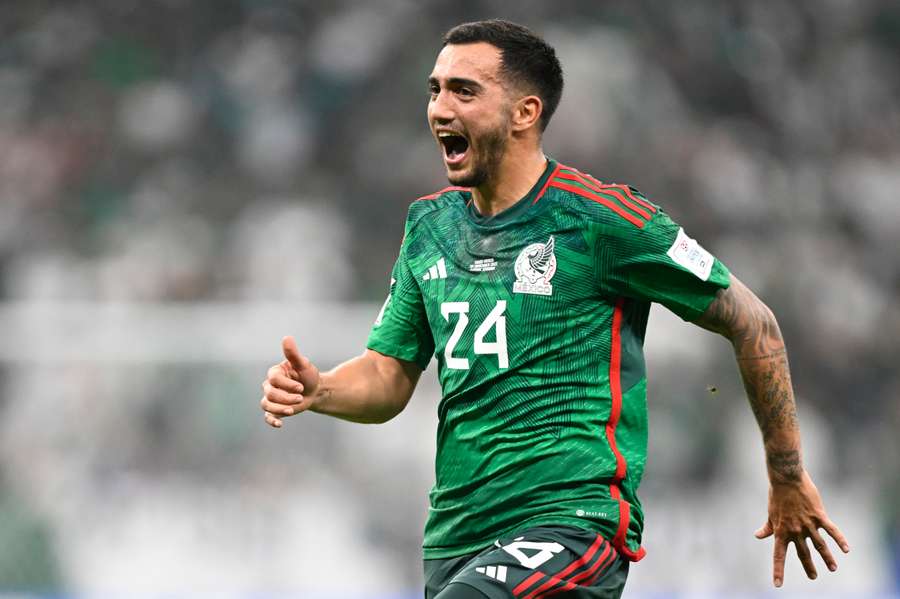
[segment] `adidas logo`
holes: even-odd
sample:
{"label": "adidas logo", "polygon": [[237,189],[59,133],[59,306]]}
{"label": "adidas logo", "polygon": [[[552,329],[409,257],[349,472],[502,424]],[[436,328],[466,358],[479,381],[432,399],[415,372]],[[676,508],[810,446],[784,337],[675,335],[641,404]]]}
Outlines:
{"label": "adidas logo", "polygon": [[430,267],[427,273],[424,273],[423,280],[427,281],[433,279],[447,279],[447,273],[445,261],[445,258],[442,257],[438,262]]}
{"label": "adidas logo", "polygon": [[480,573],[497,580],[501,582],[506,582],[507,574],[507,566],[502,565],[498,566],[476,567],[476,572]]}

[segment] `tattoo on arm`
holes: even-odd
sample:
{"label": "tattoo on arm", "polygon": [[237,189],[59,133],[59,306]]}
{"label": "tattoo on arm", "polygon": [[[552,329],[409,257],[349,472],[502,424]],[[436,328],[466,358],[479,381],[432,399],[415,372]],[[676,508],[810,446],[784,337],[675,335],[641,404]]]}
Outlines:
{"label": "tattoo on arm", "polygon": [[799,450],[790,450],[770,452],[767,456],[767,463],[774,482],[797,482],[801,480],[803,469]]}
{"label": "tattoo on arm", "polygon": [[773,314],[745,285],[732,275],[731,287],[719,291],[716,298],[695,324],[724,336],[732,342],[735,354],[749,402],[763,437],[771,479],[775,482],[797,481],[802,471],[799,429],[786,352],[780,330]]}

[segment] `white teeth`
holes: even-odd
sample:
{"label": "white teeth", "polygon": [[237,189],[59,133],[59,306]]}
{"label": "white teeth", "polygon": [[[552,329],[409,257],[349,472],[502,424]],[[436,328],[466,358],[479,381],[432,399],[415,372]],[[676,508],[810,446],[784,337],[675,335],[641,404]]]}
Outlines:
{"label": "white teeth", "polygon": [[442,131],[437,133],[438,137],[444,138],[443,137],[457,136],[462,137],[461,135],[451,132]]}

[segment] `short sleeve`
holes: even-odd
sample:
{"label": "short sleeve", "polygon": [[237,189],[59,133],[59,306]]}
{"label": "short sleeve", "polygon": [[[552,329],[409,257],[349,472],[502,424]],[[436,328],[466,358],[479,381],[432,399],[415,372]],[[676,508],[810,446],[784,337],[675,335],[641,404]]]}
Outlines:
{"label": "short sleeve", "polygon": [[421,290],[406,261],[407,238],[405,239],[397,260],[392,270],[389,294],[375,322],[368,338],[367,347],[382,354],[416,363],[424,371],[434,352],[434,341],[429,327]]}
{"label": "short sleeve", "polygon": [[707,309],[720,289],[728,288],[730,281],[730,272],[723,264],[691,237],[661,209],[657,208],[651,219],[643,227],[629,226],[603,227],[598,238],[598,256],[601,290],[608,294],[627,297],[662,304],[686,321],[695,320]]}

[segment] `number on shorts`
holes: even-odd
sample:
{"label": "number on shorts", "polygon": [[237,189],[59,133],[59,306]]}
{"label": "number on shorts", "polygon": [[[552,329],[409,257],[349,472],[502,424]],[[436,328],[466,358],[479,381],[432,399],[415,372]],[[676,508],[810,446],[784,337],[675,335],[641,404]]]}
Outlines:
{"label": "number on shorts", "polygon": [[[521,537],[509,544],[502,546],[502,549],[515,558],[526,568],[533,569],[538,567],[551,559],[557,554],[564,550],[564,546],[555,542],[536,542],[526,541]],[[538,552],[529,556],[525,554],[523,550],[535,550]]]}

